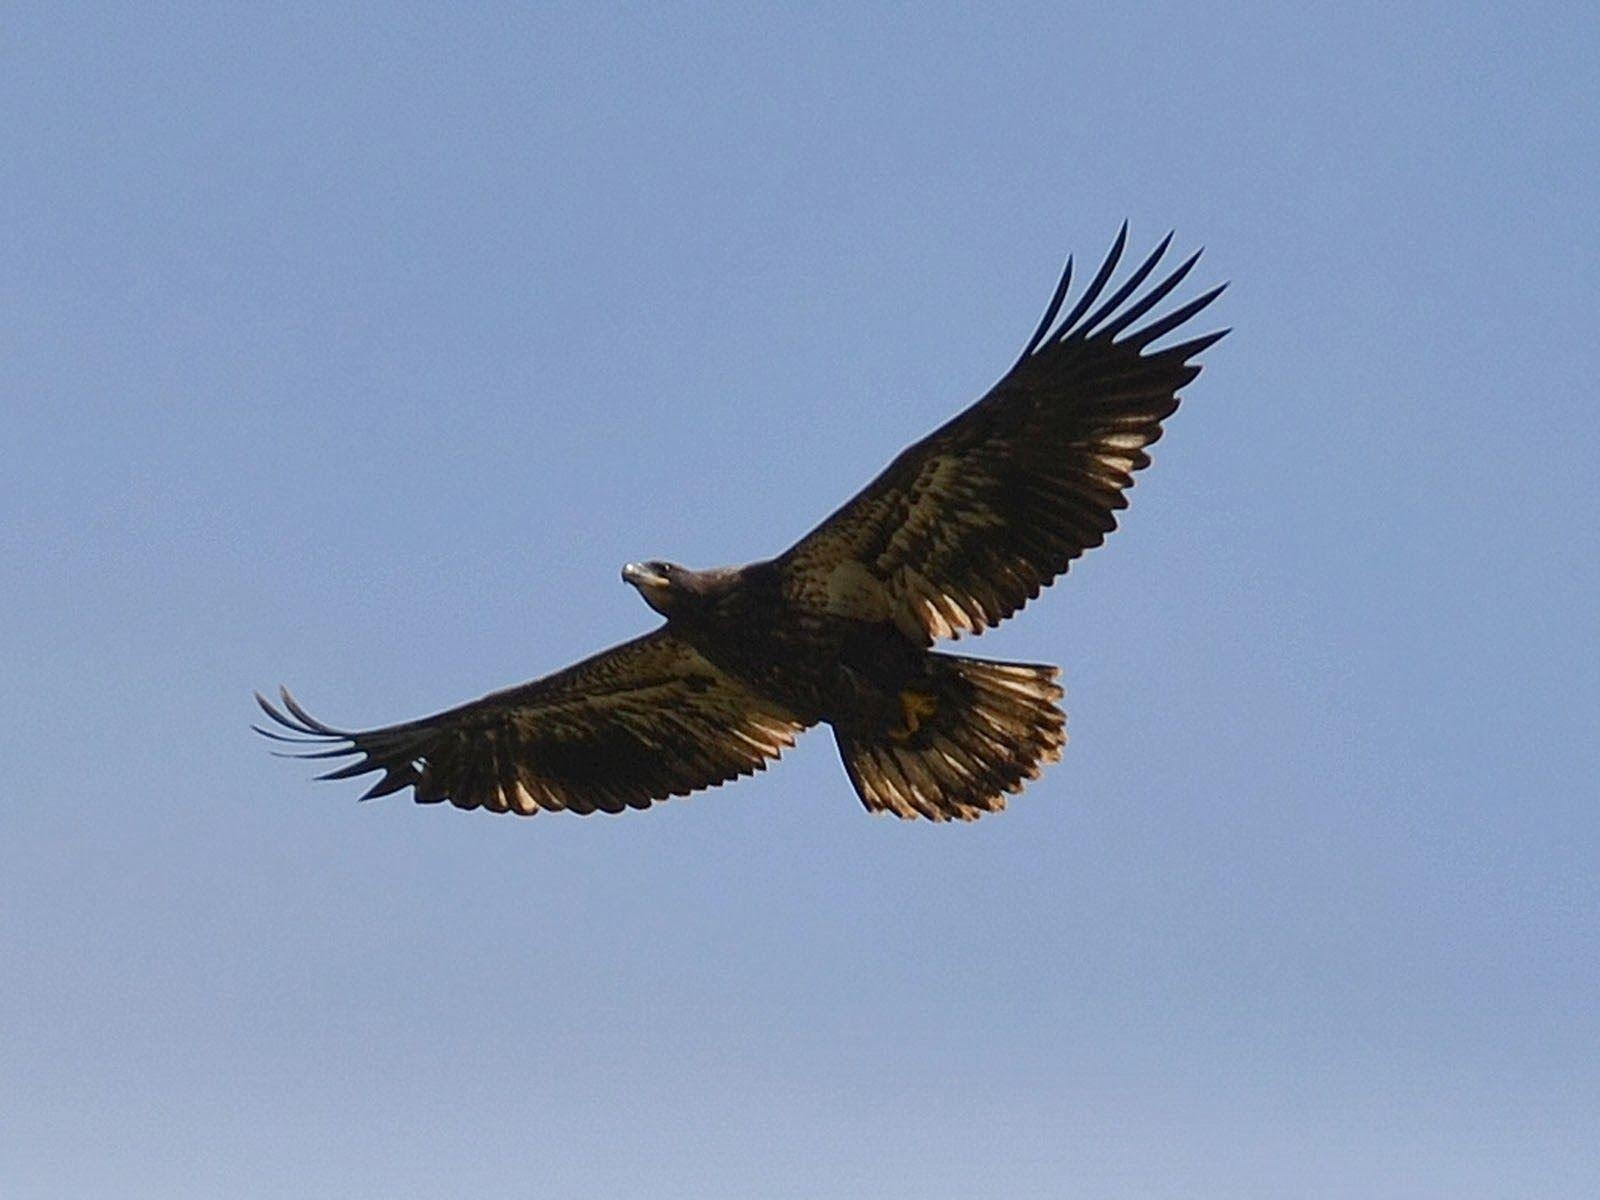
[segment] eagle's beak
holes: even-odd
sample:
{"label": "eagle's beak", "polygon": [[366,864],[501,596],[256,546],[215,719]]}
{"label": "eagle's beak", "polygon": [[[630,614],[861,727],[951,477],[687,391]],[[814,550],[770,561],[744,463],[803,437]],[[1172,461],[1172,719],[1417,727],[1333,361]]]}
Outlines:
{"label": "eagle's beak", "polygon": [[642,590],[648,588],[664,588],[670,583],[666,577],[639,563],[629,563],[622,568],[622,577],[624,581]]}

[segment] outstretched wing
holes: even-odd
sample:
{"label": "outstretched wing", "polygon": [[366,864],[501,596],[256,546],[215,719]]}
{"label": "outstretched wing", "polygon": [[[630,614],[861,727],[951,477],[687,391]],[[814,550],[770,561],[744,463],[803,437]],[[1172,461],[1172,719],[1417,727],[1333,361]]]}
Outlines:
{"label": "outstretched wing", "polygon": [[1058,318],[1071,283],[1071,259],[1036,333],[1016,364],[981,400],[900,454],[876,479],[776,561],[791,601],[810,607],[870,619],[892,618],[907,635],[924,643],[990,627],[1014,613],[1116,526],[1114,511],[1125,507],[1134,472],[1148,465],[1147,447],[1161,436],[1161,422],[1178,407],[1177,392],[1200,373],[1190,360],[1225,335],[1226,330],[1150,352],[1151,344],[1180,327],[1217,298],[1222,286],[1128,333],[1189,274],[1198,252],[1135,299],[1171,242],[1171,234],[1096,308],[1127,243],[1125,223],[1102,267],[1065,317]]}
{"label": "outstretched wing", "polygon": [[367,731],[339,731],[309,716],[285,689],[281,697],[286,713],[258,695],[262,709],[291,735],[258,729],[267,736],[308,746],[300,756],[315,758],[360,757],[320,777],[338,779],[383,772],[362,799],[390,794],[409,786],[420,804],[448,800],[458,807],[527,814],[548,810],[617,812],[714,785],[765,768],[804,726],[781,708],[753,694],[663,627],[549,676],[420,720]]}

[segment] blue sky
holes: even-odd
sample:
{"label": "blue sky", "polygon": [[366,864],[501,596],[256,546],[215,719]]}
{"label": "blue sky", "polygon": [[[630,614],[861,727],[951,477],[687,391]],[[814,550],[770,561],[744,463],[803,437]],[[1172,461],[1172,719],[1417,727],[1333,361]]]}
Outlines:
{"label": "blue sky", "polygon": [[[1593,404],[1599,22],[1593,7],[1099,8],[621,8],[16,5],[0,23],[0,381],[8,465],[0,477],[0,739],[9,778],[0,824],[0,1173],[8,1196],[1559,1197],[1600,1190],[1599,530]],[[738,562],[775,553],[1000,374],[1031,332],[1065,254],[1099,255],[1126,216],[1139,249],[1176,226],[1178,249],[1207,246],[1196,281],[1233,280],[1215,318],[1234,327],[1168,428],[1120,533],[972,653],[1064,663],[1073,744],[1004,815],[954,829],[868,818],[820,734],[763,777],[621,819],[509,818],[375,802],[265,754],[249,694],[287,681],[319,716],[355,726],[412,717],[532,677],[649,627],[654,618],[616,576],[627,559]]]}

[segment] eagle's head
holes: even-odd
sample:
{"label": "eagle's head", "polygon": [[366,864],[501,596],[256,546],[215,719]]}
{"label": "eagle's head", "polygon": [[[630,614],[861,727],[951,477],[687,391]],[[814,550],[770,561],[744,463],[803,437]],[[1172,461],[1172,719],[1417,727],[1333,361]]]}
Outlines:
{"label": "eagle's head", "polygon": [[640,563],[627,563],[622,570],[622,579],[636,588],[650,606],[663,615],[670,616],[680,611],[700,593],[699,574],[674,563],[662,561],[649,561]]}
{"label": "eagle's head", "polygon": [[651,607],[661,614],[671,617],[689,617],[710,611],[731,593],[737,591],[744,577],[744,568],[722,567],[704,570],[692,570],[671,562],[650,561],[624,565],[621,577],[637,589]]}

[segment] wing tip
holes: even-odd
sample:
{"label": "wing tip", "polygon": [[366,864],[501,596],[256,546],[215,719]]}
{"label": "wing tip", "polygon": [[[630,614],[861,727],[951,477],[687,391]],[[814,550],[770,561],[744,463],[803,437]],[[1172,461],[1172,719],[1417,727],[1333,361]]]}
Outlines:
{"label": "wing tip", "polygon": [[[1104,339],[1112,343],[1186,279],[1205,251],[1202,245],[1156,284],[1135,295],[1168,250],[1176,237],[1176,229],[1169,230],[1135,269],[1098,309],[1090,312],[1115,273],[1128,243],[1130,222],[1124,219],[1102,264],[1066,315],[1060,316],[1070,287],[1073,260],[1071,256],[1041,321],[1012,370],[1022,366],[1031,359],[1062,343]],[[1225,282],[1118,342],[1142,354],[1149,344],[1178,327],[1215,301],[1230,286]]]}

